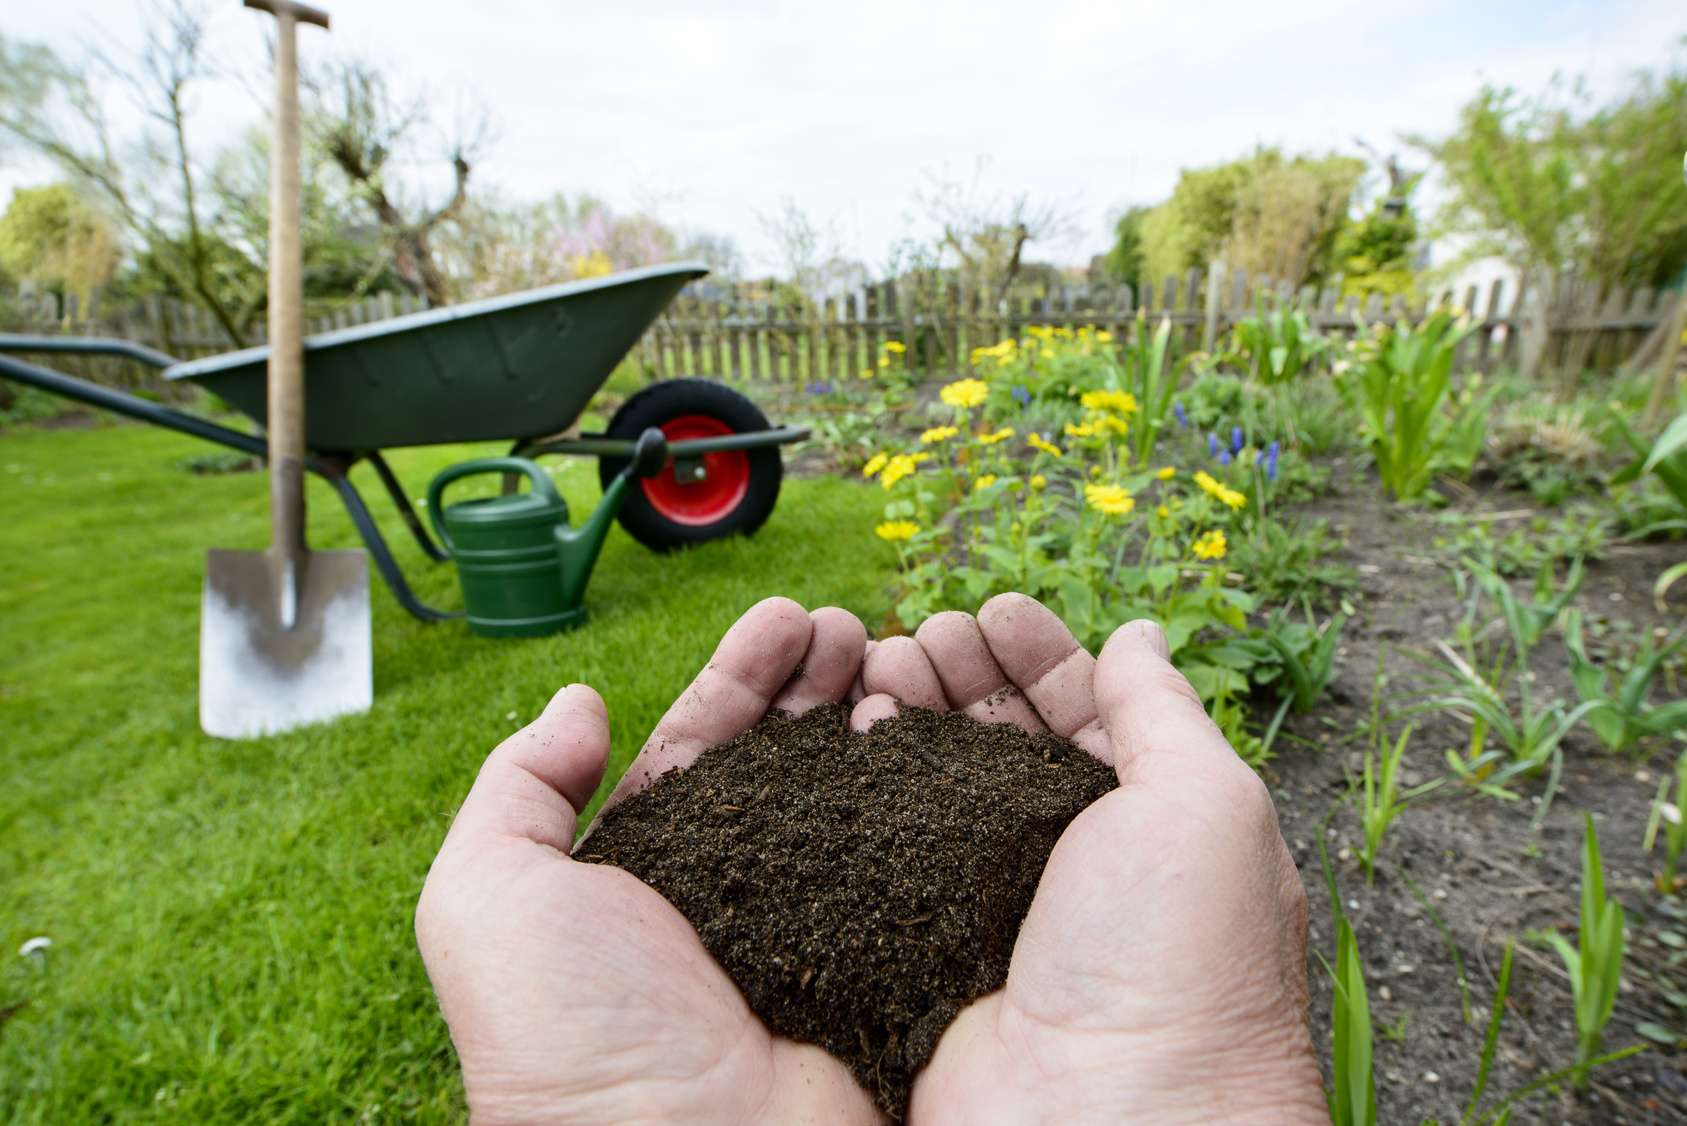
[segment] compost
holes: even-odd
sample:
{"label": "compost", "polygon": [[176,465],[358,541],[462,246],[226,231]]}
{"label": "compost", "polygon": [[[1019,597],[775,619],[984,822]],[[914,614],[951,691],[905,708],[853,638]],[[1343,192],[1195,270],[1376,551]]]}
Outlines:
{"label": "compost", "polygon": [[822,706],[795,718],[779,712],[610,810],[578,850],[577,859],[621,866],[658,890],[687,918],[766,1024],[776,1033],[822,1046],[843,1061],[886,1113],[902,1118],[913,1078],[930,1057],[945,1027],[968,1002],[1003,986],[1018,931],[1054,843],[1075,815],[1117,785],[1113,771],[1062,738],[910,708],[862,733],[849,732],[844,709]]}

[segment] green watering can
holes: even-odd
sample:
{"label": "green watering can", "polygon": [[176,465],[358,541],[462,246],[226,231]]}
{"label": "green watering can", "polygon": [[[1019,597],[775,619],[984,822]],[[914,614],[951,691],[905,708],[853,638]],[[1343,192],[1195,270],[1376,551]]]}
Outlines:
{"label": "green watering can", "polygon": [[[538,636],[574,627],[585,621],[584,591],[608,531],[632,478],[658,475],[667,461],[666,438],[655,428],[642,432],[628,466],[610,483],[595,511],[579,528],[570,528],[567,506],[544,469],[531,460],[511,457],[480,459],[449,467],[432,480],[427,497],[428,516],[443,546],[457,566],[469,628],[478,635],[493,637]],[[446,486],[464,478],[487,473],[522,474],[532,483],[530,491],[441,505]]]}

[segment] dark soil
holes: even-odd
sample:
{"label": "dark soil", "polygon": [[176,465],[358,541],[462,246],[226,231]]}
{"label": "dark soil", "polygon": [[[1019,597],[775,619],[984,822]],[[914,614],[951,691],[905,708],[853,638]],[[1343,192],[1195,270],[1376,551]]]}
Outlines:
{"label": "dark soil", "polygon": [[929,1058],[942,1032],[965,1004],[1004,985],[1014,943],[1050,851],[1076,814],[1117,784],[1112,770],[1061,739],[912,708],[862,734],[847,731],[845,710],[825,706],[795,718],[778,713],[611,810],[581,847],[580,858],[620,866],[656,888],[687,918],[766,1024],[777,1033],[823,1046],[843,1061],[886,1113],[902,1118],[913,1078]]}
{"label": "dark soil", "polygon": [[[1384,711],[1399,711],[1422,699],[1435,681],[1415,657],[1451,635],[1461,612],[1448,571],[1456,557],[1436,541],[1449,531],[1433,511],[1405,509],[1383,498],[1362,468],[1335,466],[1334,477],[1352,482],[1343,494],[1303,508],[1345,536],[1360,581],[1329,696],[1310,714],[1294,718],[1266,773],[1312,905],[1311,949],[1332,959],[1334,940],[1316,842],[1322,832],[1365,966],[1377,1036],[1375,1052],[1381,1123],[1457,1122],[1471,1093],[1505,942],[1518,940],[1511,990],[1485,1106],[1574,1061],[1575,1041],[1570,983],[1555,952],[1525,940],[1531,931],[1557,928],[1574,942],[1584,814],[1594,814],[1611,894],[1623,902],[1628,916],[1628,948],[1621,991],[1605,1037],[1605,1051],[1648,1043],[1647,1052],[1596,1071],[1588,1094],[1548,1093],[1518,1105],[1514,1123],[1687,1123],[1687,1077],[1679,1047],[1650,1042],[1637,1027],[1687,1034],[1687,896],[1664,898],[1654,885],[1662,844],[1649,857],[1641,848],[1652,799],[1682,746],[1660,740],[1634,757],[1612,756],[1583,726],[1566,740],[1563,785],[1539,832],[1531,829],[1545,779],[1523,786],[1520,802],[1500,802],[1454,784],[1408,807],[1387,831],[1375,882],[1367,887],[1357,857],[1363,833],[1348,795],[1349,778],[1358,775],[1379,656],[1382,661]],[[1649,592],[1658,572],[1687,554],[1687,543],[1613,543],[1602,560],[1591,562],[1578,599],[1589,627],[1620,637],[1679,625],[1681,615],[1654,609]],[[1421,716],[1405,757],[1408,785],[1444,775],[1443,751],[1468,743],[1469,728],[1447,712]],[[1540,511],[1522,491],[1488,488],[1456,495],[1453,511],[1508,514],[1500,529]],[[1531,658],[1538,697],[1578,700],[1556,632]],[[1327,1058],[1330,1025],[1329,978],[1313,954],[1314,1040]],[[1462,1009],[1459,960],[1469,995],[1470,1019]],[[1652,694],[1661,701],[1674,693],[1662,676]]]}

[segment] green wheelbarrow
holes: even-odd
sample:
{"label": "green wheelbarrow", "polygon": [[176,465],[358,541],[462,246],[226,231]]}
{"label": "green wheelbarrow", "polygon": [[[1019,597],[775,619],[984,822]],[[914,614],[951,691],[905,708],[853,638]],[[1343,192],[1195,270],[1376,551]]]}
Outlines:
{"label": "green wheelbarrow", "polygon": [[[381,452],[386,448],[490,440],[512,441],[511,457],[596,456],[606,492],[628,466],[641,433],[656,428],[666,439],[668,458],[662,469],[626,488],[617,519],[633,537],[658,552],[760,528],[775,507],[783,474],[778,446],[807,437],[806,427],[773,427],[751,401],[722,383],[684,377],[652,384],[625,401],[603,433],[564,437],[617,365],[683,286],[709,272],[702,263],[685,262],[639,269],[418,313],[305,338],[306,467],[329,482],[341,499],[385,583],[405,610],[425,621],[461,617],[418,601],[349,473],[358,461],[368,461],[423,552],[436,562],[446,559]],[[264,438],[15,358],[16,353],[104,354],[128,358],[203,387],[262,425],[265,421],[267,347],[253,348],[185,362],[133,342],[107,339],[0,334],[0,376],[264,458]]]}

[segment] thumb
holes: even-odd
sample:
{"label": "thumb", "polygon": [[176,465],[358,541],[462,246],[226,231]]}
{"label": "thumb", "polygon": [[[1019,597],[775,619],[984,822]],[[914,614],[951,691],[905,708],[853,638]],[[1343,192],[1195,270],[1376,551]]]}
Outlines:
{"label": "thumb", "polygon": [[489,755],[453,824],[447,841],[474,835],[496,835],[528,839],[567,853],[572,846],[578,812],[590,800],[603,776],[610,745],[607,709],[600,695],[586,684],[571,684],[556,694],[537,719],[505,740]]}
{"label": "thumb", "polygon": [[1115,766],[1122,786],[1144,785],[1209,766],[1240,762],[1205,710],[1194,687],[1169,661],[1169,646],[1163,629],[1151,620],[1138,619],[1119,626],[1104,645],[1094,673],[1093,689],[1098,715],[1114,749]]}

